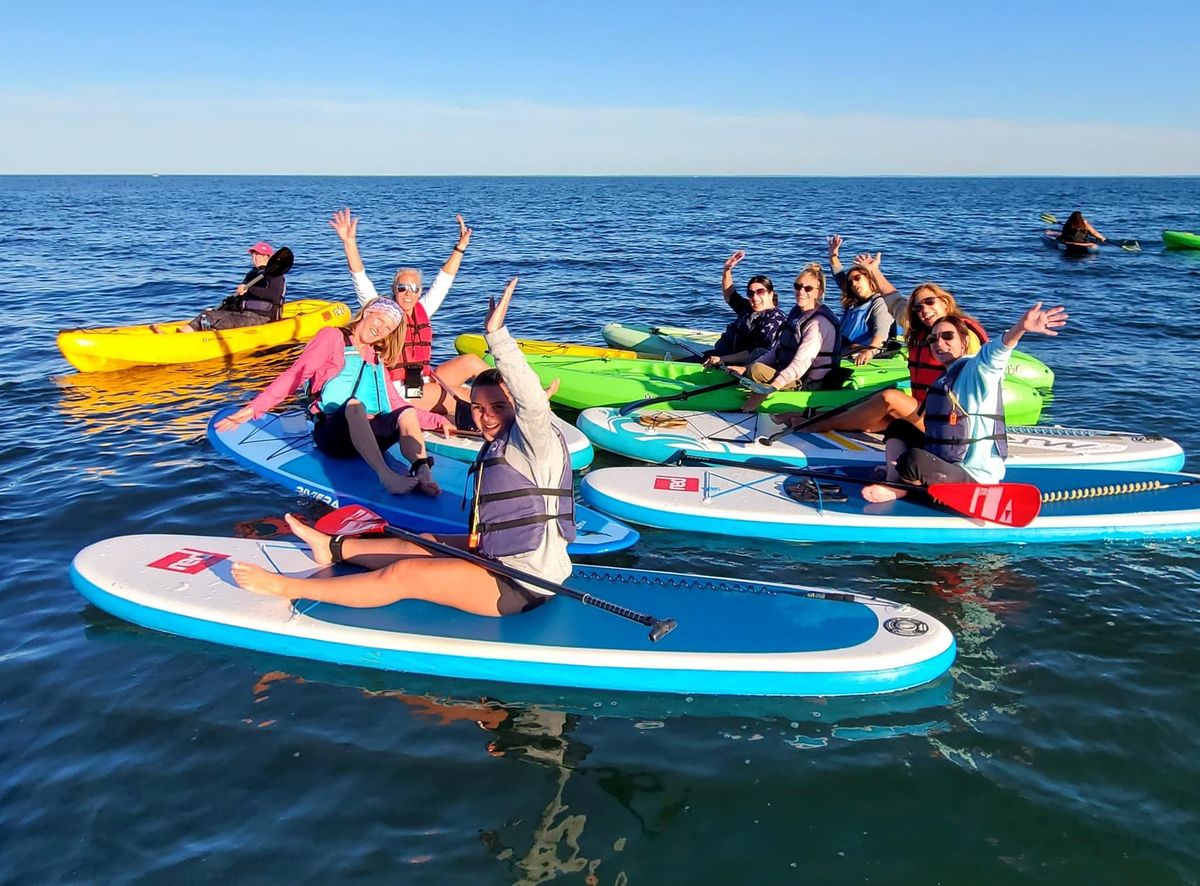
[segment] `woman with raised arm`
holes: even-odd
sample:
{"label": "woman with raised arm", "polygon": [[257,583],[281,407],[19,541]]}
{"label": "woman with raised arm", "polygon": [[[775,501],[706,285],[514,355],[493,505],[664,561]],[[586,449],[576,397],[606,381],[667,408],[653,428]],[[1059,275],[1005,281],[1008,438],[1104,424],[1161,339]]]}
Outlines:
{"label": "woman with raised arm", "polygon": [[[440,414],[454,416],[457,402],[466,403],[470,393],[464,383],[487,368],[486,364],[476,355],[459,355],[435,367],[431,364],[433,335],[431,319],[443,303],[450,289],[473,234],[461,215],[456,216],[459,227],[458,241],[428,290],[422,294],[422,274],[418,268],[406,267],[396,270],[391,283],[391,295],[404,312],[401,330],[402,347],[394,363],[387,366],[390,377],[402,396],[413,405]],[[357,219],[347,207],[334,213],[329,223],[341,240],[360,304],[366,305],[379,296],[364,267],[357,244]]]}
{"label": "woman with raised arm", "polygon": [[[518,280],[510,280],[498,304],[492,298],[485,326],[486,338],[498,366],[477,376],[471,390],[471,409],[486,442],[478,461],[470,523],[472,536],[439,539],[550,582],[562,582],[573,570],[566,547],[575,536],[572,476],[565,443],[551,422],[551,411],[545,394],[504,322]],[[288,515],[288,525],[311,549],[317,564],[353,562],[373,571],[327,578],[291,578],[238,562],[232,566],[237,584],[253,592],[360,607],[382,606],[404,599],[421,599],[481,615],[502,616],[525,612],[545,602],[549,594],[544,590],[502,577],[474,563],[430,551],[397,538],[369,539],[326,535]]]}
{"label": "woman with raised arm", "polygon": [[[416,489],[432,496],[441,492],[431,473],[433,459],[426,454],[422,429],[440,429],[449,434],[453,426],[447,419],[412,407],[399,396],[383,369],[400,349],[403,312],[393,300],[380,298],[363,307],[346,327],[323,327],[307,345],[297,360],[248,404],[216,424],[217,431],[228,431],[248,420],[260,417],[307,383],[314,445],[325,455],[337,459],[361,457],[374,470],[384,488],[395,495]],[[396,442],[411,465],[409,476],[398,475],[387,464],[382,454]]]}
{"label": "woman with raised arm", "polygon": [[704,352],[704,366],[717,367],[728,365],[747,365],[776,345],[786,317],[778,308],[778,298],[770,278],[765,275],[754,275],[747,283],[745,297],[739,294],[733,280],[733,270],[745,257],[744,250],[737,250],[724,263],[722,277],[722,293],[725,301],[737,316],[727,327],[712,349]]}
{"label": "woman with raised arm", "polygon": [[897,320],[903,309],[905,300],[883,274],[881,267],[882,253],[859,253],[848,271],[844,269],[839,256],[842,238],[834,233],[827,238],[830,267],[841,294],[843,313],[839,328],[842,337],[843,355],[858,365],[863,365],[883,353],[896,332]]}
{"label": "woman with raised arm", "polygon": [[[927,486],[937,483],[998,483],[1004,478],[1007,441],[1001,389],[1007,365],[1021,336],[1029,332],[1055,336],[1069,318],[1062,305],[1045,310],[1038,301],[1000,339],[988,342],[974,356],[967,356],[968,329],[961,319],[948,317],[935,322],[927,339],[933,354],[945,370],[930,388],[919,423],[899,418],[892,422],[885,433],[888,482]],[[862,489],[863,498],[871,502],[891,501],[907,494],[907,490],[884,485],[869,485]]]}

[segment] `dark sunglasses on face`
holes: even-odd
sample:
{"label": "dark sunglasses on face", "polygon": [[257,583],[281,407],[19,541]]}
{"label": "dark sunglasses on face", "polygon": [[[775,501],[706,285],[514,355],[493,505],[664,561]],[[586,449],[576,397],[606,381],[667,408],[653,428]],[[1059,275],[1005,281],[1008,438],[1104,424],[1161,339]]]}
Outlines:
{"label": "dark sunglasses on face", "polygon": [[953,330],[944,330],[940,332],[931,334],[925,339],[927,345],[933,345],[939,339],[946,342],[954,341],[958,337],[958,333]]}
{"label": "dark sunglasses on face", "polygon": [[817,286],[809,284],[809,285],[797,283],[793,285],[793,289],[798,292],[804,292],[809,293],[817,291]]}
{"label": "dark sunglasses on face", "polygon": [[914,307],[923,307],[932,306],[941,300],[935,296],[931,296],[919,300],[914,303]]}
{"label": "dark sunglasses on face", "polygon": [[415,294],[420,291],[420,287],[418,284],[410,283],[395,283],[393,286],[393,290],[398,293],[406,291],[410,293]]}
{"label": "dark sunglasses on face", "polygon": [[762,287],[757,288],[752,288],[748,290],[749,294],[752,296],[761,296],[770,294],[770,290]]}

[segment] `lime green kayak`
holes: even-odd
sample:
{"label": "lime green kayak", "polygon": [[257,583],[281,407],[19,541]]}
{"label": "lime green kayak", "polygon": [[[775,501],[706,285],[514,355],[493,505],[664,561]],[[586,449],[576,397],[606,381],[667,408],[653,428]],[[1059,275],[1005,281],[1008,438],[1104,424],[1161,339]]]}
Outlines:
{"label": "lime green kayak", "polygon": [[[689,356],[689,346],[702,350],[713,347],[719,337],[717,332],[679,327],[610,323],[602,327],[602,334],[606,342],[615,348],[623,348],[648,356],[679,358]],[[1054,373],[1047,365],[1032,356],[1018,351],[1014,353],[1007,368],[1007,375],[1039,390],[1048,391],[1053,387]],[[870,362],[869,366],[907,373],[907,351],[902,349],[890,355]]]}
{"label": "lime green kayak", "polygon": [[[655,397],[671,397],[670,404],[700,411],[735,411],[741,408],[749,392],[724,373],[694,364],[657,360],[529,354],[526,359],[545,387],[557,379],[558,388],[552,399],[557,404],[576,409],[604,406],[617,406]],[[908,372],[868,367],[856,367],[847,386],[835,391],[790,391],[771,394],[760,408],[761,412],[792,411],[809,407],[832,408],[888,387],[908,387]],[[1039,420],[1044,401],[1039,391],[1017,380],[1006,377],[1004,389],[1007,421],[1015,425],[1034,425]],[[699,388],[721,387],[689,396]]]}
{"label": "lime green kayak", "polygon": [[1168,248],[1187,249],[1200,249],[1200,235],[1188,232],[1163,230],[1162,235],[1164,243]]}

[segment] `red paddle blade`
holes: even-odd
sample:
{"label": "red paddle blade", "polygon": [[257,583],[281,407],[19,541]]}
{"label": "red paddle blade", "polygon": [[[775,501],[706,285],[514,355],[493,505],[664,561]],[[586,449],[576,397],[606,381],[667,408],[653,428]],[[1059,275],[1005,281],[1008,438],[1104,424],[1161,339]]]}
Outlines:
{"label": "red paddle blade", "polygon": [[384,518],[367,508],[360,505],[348,505],[339,508],[321,517],[313,526],[321,532],[331,535],[358,535],[382,531],[388,525]]}
{"label": "red paddle blade", "polygon": [[974,518],[1007,526],[1024,527],[1033,521],[1039,513],[1041,504],[1041,494],[1039,489],[1031,484],[1017,483],[985,484],[965,483],[941,483],[928,486],[929,495],[936,501],[960,513]]}

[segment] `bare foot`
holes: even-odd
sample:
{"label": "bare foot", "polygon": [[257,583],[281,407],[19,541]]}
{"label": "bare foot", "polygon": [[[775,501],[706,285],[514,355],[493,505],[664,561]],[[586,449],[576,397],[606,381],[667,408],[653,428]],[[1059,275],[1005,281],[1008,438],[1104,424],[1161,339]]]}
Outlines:
{"label": "bare foot", "polygon": [[874,485],[865,486],[861,491],[862,496],[867,502],[880,503],[892,501],[903,497],[907,494],[907,490],[899,489],[893,487],[872,484]]}
{"label": "bare foot", "polygon": [[427,465],[423,464],[418,470],[416,477],[417,489],[427,495],[434,496],[439,495],[441,491],[439,485],[433,478]]}
{"label": "bare foot", "polygon": [[310,548],[311,555],[315,563],[320,566],[330,565],[332,561],[329,544],[331,537],[315,528],[304,523],[292,514],[286,514],[284,518],[290,530]]}
{"label": "bare foot", "polygon": [[288,581],[285,577],[275,573],[269,572],[259,567],[246,563],[236,561],[231,564],[232,575],[236,583],[245,590],[260,594],[288,597],[286,589]]}
{"label": "bare foot", "polygon": [[410,492],[417,486],[418,482],[415,477],[402,475],[389,471],[388,474],[380,474],[380,481],[387,492],[398,495]]}

